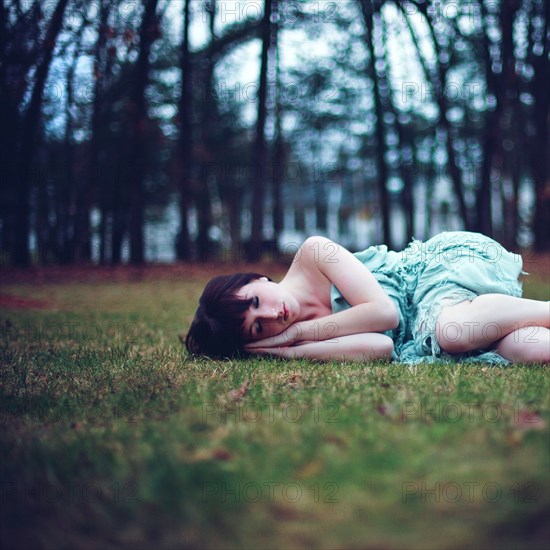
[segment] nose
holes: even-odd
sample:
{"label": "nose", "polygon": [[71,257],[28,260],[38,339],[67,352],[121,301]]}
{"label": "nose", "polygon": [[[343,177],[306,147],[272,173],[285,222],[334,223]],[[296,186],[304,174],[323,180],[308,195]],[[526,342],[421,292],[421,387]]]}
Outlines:
{"label": "nose", "polygon": [[280,312],[274,307],[266,307],[261,316],[265,319],[268,320],[275,320],[279,318],[282,314],[282,312]]}

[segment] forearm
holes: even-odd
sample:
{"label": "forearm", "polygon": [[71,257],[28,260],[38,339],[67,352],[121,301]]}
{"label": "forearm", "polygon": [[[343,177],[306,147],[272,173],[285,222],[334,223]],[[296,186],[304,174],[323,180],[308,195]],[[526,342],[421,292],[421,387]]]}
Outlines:
{"label": "forearm", "polygon": [[378,333],[362,333],[346,336],[342,336],[325,341],[310,341],[292,346],[254,348],[248,351],[262,355],[267,355],[289,359],[299,359],[303,358],[324,361],[336,360],[351,361],[363,361],[379,359],[388,359],[392,357],[393,349],[393,342],[389,337]]}
{"label": "forearm", "polygon": [[398,325],[399,319],[396,307],[391,298],[375,302],[356,305],[344,311],[318,318],[295,323],[282,332],[247,344],[247,347],[251,350],[264,348],[285,347],[309,341],[333,343],[338,339],[350,335],[370,333],[381,333],[394,328]]}
{"label": "forearm", "polygon": [[383,332],[396,328],[399,321],[397,309],[393,301],[389,297],[386,301],[382,302],[360,304],[343,311],[312,320],[297,323],[297,330],[301,331],[303,340],[323,341],[338,337],[364,333]]}

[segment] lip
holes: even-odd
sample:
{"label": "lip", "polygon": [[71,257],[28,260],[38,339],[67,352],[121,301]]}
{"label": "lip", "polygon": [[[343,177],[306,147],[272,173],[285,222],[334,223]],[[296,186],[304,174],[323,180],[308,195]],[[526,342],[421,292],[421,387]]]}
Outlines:
{"label": "lip", "polygon": [[288,311],[286,307],[286,305],[283,301],[284,318],[284,321],[287,321],[288,317]]}

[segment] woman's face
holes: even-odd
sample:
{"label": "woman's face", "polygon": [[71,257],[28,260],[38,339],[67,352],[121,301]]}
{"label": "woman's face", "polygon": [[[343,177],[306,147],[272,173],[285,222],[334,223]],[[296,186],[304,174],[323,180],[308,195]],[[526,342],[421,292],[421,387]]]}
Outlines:
{"label": "woman's face", "polygon": [[243,325],[243,337],[245,341],[259,340],[273,336],[282,332],[296,321],[300,310],[300,307],[295,297],[278,284],[262,277],[243,286],[236,294],[241,299],[253,300],[250,306],[245,313]]}

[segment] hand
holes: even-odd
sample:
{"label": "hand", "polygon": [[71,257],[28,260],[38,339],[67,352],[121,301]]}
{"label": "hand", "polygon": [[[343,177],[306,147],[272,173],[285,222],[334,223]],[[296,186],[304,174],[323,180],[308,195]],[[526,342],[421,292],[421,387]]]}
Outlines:
{"label": "hand", "polygon": [[257,340],[249,342],[244,347],[249,351],[255,351],[261,348],[266,348],[268,349],[273,348],[290,347],[303,340],[302,335],[303,331],[300,323],[295,323],[280,333]]}
{"label": "hand", "polygon": [[294,358],[295,354],[295,348],[290,346],[270,347],[250,347],[248,343],[244,347],[245,351],[257,355],[279,357],[289,359]]}

